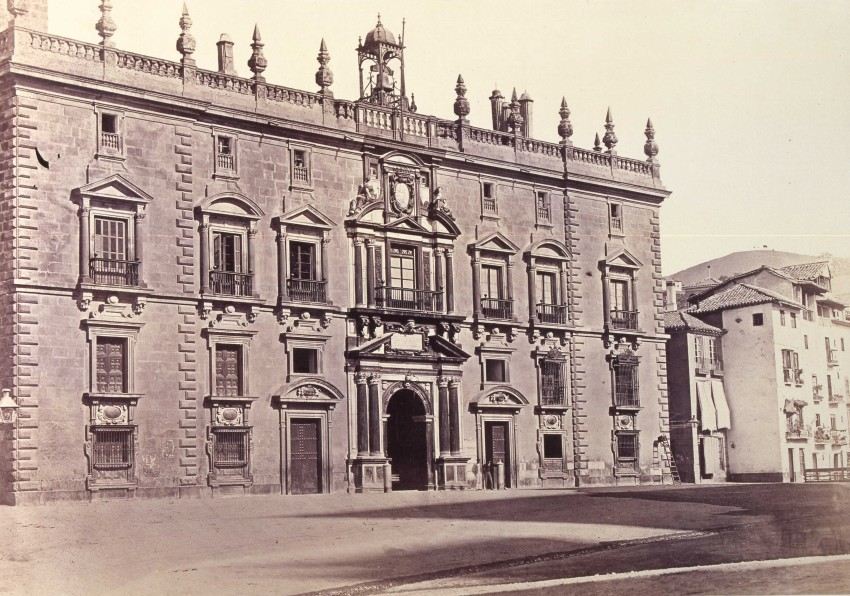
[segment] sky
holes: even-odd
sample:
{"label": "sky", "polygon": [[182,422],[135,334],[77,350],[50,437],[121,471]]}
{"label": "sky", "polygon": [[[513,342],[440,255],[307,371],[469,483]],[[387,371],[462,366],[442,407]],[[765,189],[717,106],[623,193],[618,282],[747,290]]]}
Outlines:
{"label": "sky", "polygon": [[[330,52],[336,98],[357,99],[356,41],[373,27],[379,12],[385,26],[398,35],[406,18],[406,81],[421,113],[451,119],[456,75],[462,74],[469,90],[471,125],[490,128],[489,96],[495,85],[507,96],[514,87],[534,98],[533,137],[556,142],[561,96],[571,106],[575,145],[590,148],[610,105],[615,122],[619,155],[643,159],[645,119],[651,116],[659,145],[662,180],[672,192],[661,211],[663,268],[665,275],[733,251],[761,248],[850,257],[850,56],[850,1],[787,2],[782,0],[744,1],[626,1],[529,0],[523,3],[479,0],[321,0],[187,0],[197,46],[195,56],[201,68],[216,70],[215,43],[224,32],[234,40],[237,71],[248,77],[251,34],[258,23],[269,63],[265,76],[270,83],[315,91],[316,52],[323,36]],[[113,39],[119,49],[175,60],[182,0],[113,0],[112,16],[119,27]],[[98,0],[50,0],[49,32],[85,41],[99,42],[94,26],[100,15]]]}

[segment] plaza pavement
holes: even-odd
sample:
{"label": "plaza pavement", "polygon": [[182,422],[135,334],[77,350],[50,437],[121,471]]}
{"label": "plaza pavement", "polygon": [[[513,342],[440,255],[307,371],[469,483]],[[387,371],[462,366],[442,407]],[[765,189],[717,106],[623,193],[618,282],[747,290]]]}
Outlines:
{"label": "plaza pavement", "polygon": [[[824,545],[821,518],[833,519],[837,512],[845,517],[850,490],[833,486],[730,486],[570,491],[516,490],[511,491],[439,493],[411,492],[369,495],[266,496],[186,500],[145,500],[68,503],[0,509],[0,594],[291,594],[318,591],[347,594],[410,589],[455,591],[474,586],[588,575],[593,573],[762,558],[763,553],[780,556],[850,551],[848,529],[840,523]],[[816,534],[788,533],[785,521],[798,523],[806,518]]]}

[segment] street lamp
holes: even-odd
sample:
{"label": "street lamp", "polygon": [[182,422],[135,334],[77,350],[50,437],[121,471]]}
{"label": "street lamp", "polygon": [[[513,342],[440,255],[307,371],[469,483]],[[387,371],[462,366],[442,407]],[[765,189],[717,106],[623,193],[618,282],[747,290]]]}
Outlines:
{"label": "street lamp", "polygon": [[3,388],[0,397],[0,423],[14,423],[16,419],[17,410],[19,406],[11,395],[11,389]]}

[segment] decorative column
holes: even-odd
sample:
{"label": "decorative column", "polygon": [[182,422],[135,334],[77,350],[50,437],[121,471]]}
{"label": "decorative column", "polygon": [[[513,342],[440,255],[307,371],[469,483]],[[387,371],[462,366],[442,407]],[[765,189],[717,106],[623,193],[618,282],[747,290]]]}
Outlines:
{"label": "decorative column", "polygon": [[357,445],[358,457],[364,457],[369,455],[369,407],[367,389],[367,379],[364,374],[359,373],[355,376],[356,390],[357,430]]}
{"label": "decorative column", "polygon": [[137,285],[143,285],[144,275],[143,269],[144,265],[144,238],[142,232],[142,222],[146,214],[143,207],[139,207],[134,217],[134,239],[135,237],[134,257],[137,264]]}
{"label": "decorative column", "polygon": [[81,281],[87,283],[91,281],[90,268],[90,231],[89,227],[90,209],[90,203],[88,198],[84,197],[79,211],[80,235],[80,261],[79,265]]}
{"label": "decorative column", "polygon": [[450,446],[452,455],[457,456],[461,455],[460,427],[460,410],[459,381],[456,379],[451,379],[448,384],[448,390],[450,426]]}
{"label": "decorative column", "polygon": [[209,220],[209,215],[203,214],[199,227],[200,243],[200,288],[201,294],[209,294],[209,273],[210,269],[209,264],[209,240],[208,236]]}
{"label": "decorative column", "polygon": [[446,265],[445,272],[446,305],[447,312],[451,315],[454,311],[454,295],[453,272],[453,249],[446,249],[445,252]]}
{"label": "decorative column", "polygon": [[611,320],[609,288],[608,271],[608,267],[603,267],[602,271],[603,303],[603,307],[604,323],[606,328],[610,329]]}
{"label": "decorative column", "polygon": [[326,231],[323,235],[321,246],[321,277],[322,281],[326,282],[329,280],[328,271],[328,246],[330,243],[330,237]]}
{"label": "decorative column", "polygon": [[443,272],[443,249],[438,248],[434,250],[435,276],[435,289],[438,293],[440,304],[440,310],[444,309],[446,304],[445,287]]}
{"label": "decorative column", "polygon": [[480,279],[480,269],[481,267],[480,252],[475,249],[473,259],[473,273],[472,280],[473,302],[473,309],[475,318],[481,318],[481,302]]}
{"label": "decorative column", "polygon": [[531,318],[532,323],[537,321],[538,313],[536,307],[536,260],[534,256],[529,256],[528,275],[529,273],[528,288],[529,302]]}
{"label": "decorative column", "polygon": [[440,456],[443,457],[449,456],[451,452],[450,433],[450,413],[448,383],[448,379],[441,377],[437,380],[438,389],[440,416],[440,427],[439,431],[440,451]]}
{"label": "decorative column", "polygon": [[[506,262],[506,300],[513,300],[513,289],[512,278],[513,262],[511,258],[509,257]],[[515,317],[515,313],[513,313]]]}
{"label": "decorative column", "polygon": [[568,319],[569,306],[568,301],[568,278],[567,263],[563,260],[560,265],[560,304],[564,306],[566,311],[564,318],[564,322],[566,323]]}
{"label": "decorative column", "polygon": [[381,456],[381,414],[380,391],[380,377],[373,374],[368,377],[369,415],[369,449],[372,456]]}
{"label": "decorative column", "polygon": [[354,267],[355,273],[354,277],[355,297],[355,306],[359,307],[364,306],[363,293],[363,261],[362,256],[363,244],[363,240],[355,237],[354,242]]}
{"label": "decorative column", "polygon": [[287,252],[286,229],[286,225],[279,225],[278,233],[276,237],[278,262],[278,302],[283,303],[288,301],[287,266]]}
{"label": "decorative column", "polygon": [[369,307],[373,307],[375,304],[375,279],[376,275],[375,268],[375,248],[374,241],[370,239],[366,239],[367,255],[366,280],[366,292],[367,290],[366,302]]}
{"label": "decorative column", "polygon": [[249,282],[251,290],[251,295],[255,296],[259,295],[255,277],[255,241],[257,233],[257,225],[255,221],[250,221],[247,237],[247,265],[249,278]]}

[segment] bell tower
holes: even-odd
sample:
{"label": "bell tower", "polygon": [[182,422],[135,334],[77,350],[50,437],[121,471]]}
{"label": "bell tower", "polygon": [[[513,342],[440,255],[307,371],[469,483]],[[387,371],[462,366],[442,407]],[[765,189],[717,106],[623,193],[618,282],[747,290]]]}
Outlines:
{"label": "bell tower", "polygon": [[404,25],[401,39],[397,41],[395,35],[384,27],[378,14],[377,25],[365,36],[365,41],[361,39],[357,49],[360,79],[360,100],[383,106],[409,109],[405,88],[404,59]]}

